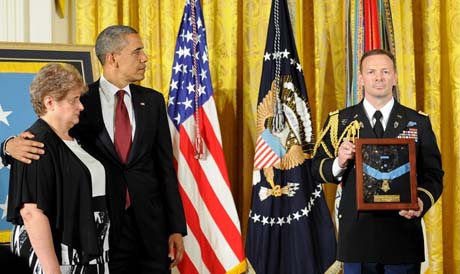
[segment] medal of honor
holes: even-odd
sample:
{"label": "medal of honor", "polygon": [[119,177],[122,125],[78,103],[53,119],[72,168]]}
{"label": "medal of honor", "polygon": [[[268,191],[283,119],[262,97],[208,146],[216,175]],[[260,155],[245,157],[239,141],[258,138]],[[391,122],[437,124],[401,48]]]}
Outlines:
{"label": "medal of honor", "polygon": [[383,179],[382,184],[380,189],[385,192],[389,191],[390,189],[390,181],[388,180],[384,180]]}

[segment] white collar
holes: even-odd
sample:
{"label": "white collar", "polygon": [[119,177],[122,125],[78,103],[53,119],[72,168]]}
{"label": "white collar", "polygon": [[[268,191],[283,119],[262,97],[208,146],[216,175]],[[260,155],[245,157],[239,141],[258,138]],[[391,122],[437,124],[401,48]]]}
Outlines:
{"label": "white collar", "polygon": [[[115,95],[120,89],[107,80],[103,75],[101,75],[99,83],[101,92],[103,94],[107,101],[113,101],[115,97]],[[131,94],[129,85],[128,85],[121,89],[123,89],[130,98]]]}
{"label": "white collar", "polygon": [[[386,103],[383,107],[379,109],[381,111],[382,115],[382,125],[386,125],[389,119],[390,114],[395,102],[393,97],[392,96],[391,100]],[[367,115],[369,120],[370,120],[372,125],[373,125],[373,116],[374,114],[377,110],[365,97],[363,101],[363,106]]]}

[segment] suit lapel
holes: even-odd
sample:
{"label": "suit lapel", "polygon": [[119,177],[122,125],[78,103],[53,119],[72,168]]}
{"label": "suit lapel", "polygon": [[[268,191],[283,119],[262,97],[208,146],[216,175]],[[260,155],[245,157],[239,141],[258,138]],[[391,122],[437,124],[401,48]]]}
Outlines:
{"label": "suit lapel", "polygon": [[99,80],[97,82],[91,85],[89,91],[86,95],[87,99],[84,105],[85,109],[88,113],[88,118],[92,121],[88,121],[93,125],[91,126],[97,133],[97,140],[101,143],[107,154],[114,158],[116,161],[120,161],[118,154],[117,154],[113,143],[106,129],[103,119],[100,97],[99,90]]}
{"label": "suit lapel", "polygon": [[132,146],[128,158],[128,162],[129,164],[138,153],[136,153],[140,148],[140,140],[144,130],[142,125],[145,125],[145,121],[146,117],[145,113],[146,105],[145,99],[142,93],[137,90],[136,86],[130,85],[131,94],[133,111],[134,113],[136,126]]}
{"label": "suit lapel", "polygon": [[375,138],[375,133],[374,135],[373,129],[368,118],[364,108],[363,102],[362,100],[358,106],[357,112],[354,119],[360,121],[360,137],[365,138]]}
{"label": "suit lapel", "polygon": [[407,124],[407,118],[405,114],[404,110],[399,103],[395,101],[395,103],[391,112],[390,115],[383,137],[386,138],[394,138],[398,136]]}

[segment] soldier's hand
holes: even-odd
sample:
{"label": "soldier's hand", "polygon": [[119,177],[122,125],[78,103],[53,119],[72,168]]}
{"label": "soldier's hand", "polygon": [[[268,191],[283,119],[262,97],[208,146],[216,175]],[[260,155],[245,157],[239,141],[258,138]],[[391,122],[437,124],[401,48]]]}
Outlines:
{"label": "soldier's hand", "polygon": [[339,147],[338,154],[338,163],[341,168],[345,168],[350,160],[353,160],[355,157],[355,144],[349,141],[343,141]]}
{"label": "soldier's hand", "polygon": [[418,206],[419,206],[418,210],[401,210],[399,211],[399,215],[406,218],[407,219],[419,218],[421,215],[423,211],[423,202],[419,197],[418,199]]}

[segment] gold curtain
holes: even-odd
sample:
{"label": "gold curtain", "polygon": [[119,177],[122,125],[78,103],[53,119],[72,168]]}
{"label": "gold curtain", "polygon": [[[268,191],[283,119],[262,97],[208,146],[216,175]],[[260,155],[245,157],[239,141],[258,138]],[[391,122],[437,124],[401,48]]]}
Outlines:
{"label": "gold curtain", "polygon": [[[441,149],[445,174],[443,196],[424,218],[426,227],[429,252],[427,273],[460,273],[460,234],[456,232],[460,226],[460,134],[460,37],[458,33],[460,22],[460,0],[417,0],[407,1],[391,0],[395,33],[397,62],[401,103],[429,114]],[[203,11],[207,34],[211,75],[221,127],[224,150],[235,200],[241,219],[243,235],[245,233],[251,197],[256,108],[271,0],[250,0],[238,1],[216,0],[202,0]],[[297,47],[304,71],[316,134],[330,111],[345,107],[345,51],[344,44],[345,0],[308,1],[288,0],[291,10],[291,18],[297,41]],[[76,44],[94,44],[97,33],[107,26],[113,24],[128,24],[138,29],[144,41],[150,64],[145,79],[141,84],[158,90],[167,97],[176,40],[185,0],[74,0],[76,7]],[[336,186],[326,185],[325,190],[328,202],[332,209]]]}

